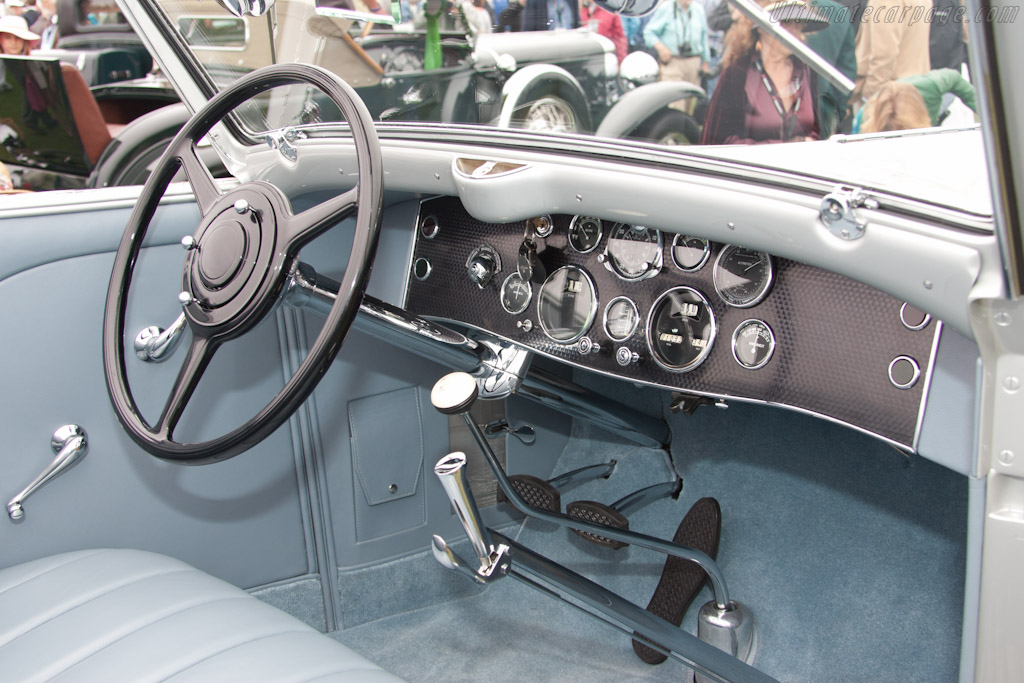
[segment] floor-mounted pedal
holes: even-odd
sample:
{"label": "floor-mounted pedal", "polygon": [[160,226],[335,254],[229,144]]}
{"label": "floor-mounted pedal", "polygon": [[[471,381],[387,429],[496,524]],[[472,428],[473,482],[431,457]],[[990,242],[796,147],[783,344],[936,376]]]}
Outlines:
{"label": "floor-mounted pedal", "polygon": [[[585,500],[571,502],[566,507],[566,514],[579,519],[620,529],[629,529],[629,522],[625,514],[659,498],[670,496],[677,499],[682,489],[682,479],[678,478],[672,481],[653,485],[632,493],[609,505],[594,501]],[[616,550],[629,545],[594,533],[573,529],[573,531],[586,540],[596,544]]]}
{"label": "floor-mounted pedal", "polygon": [[[509,475],[508,479],[515,489],[526,501],[532,508],[554,512],[561,512],[561,498],[560,489],[569,486],[600,478],[608,478],[614,470],[617,461],[613,460],[609,462],[583,467],[553,478],[546,481],[530,475]],[[507,503],[508,499],[499,487],[497,494],[498,502]]]}
{"label": "floor-mounted pedal", "polygon": [[[681,624],[683,616],[707,579],[705,571],[695,563],[672,556],[668,556],[660,580],[647,607],[648,611],[677,626]],[[684,516],[672,540],[677,544],[699,550],[716,560],[721,531],[721,512],[718,500],[707,497],[697,501]],[[638,657],[648,664],[661,664],[668,656],[634,638],[632,645]]]}

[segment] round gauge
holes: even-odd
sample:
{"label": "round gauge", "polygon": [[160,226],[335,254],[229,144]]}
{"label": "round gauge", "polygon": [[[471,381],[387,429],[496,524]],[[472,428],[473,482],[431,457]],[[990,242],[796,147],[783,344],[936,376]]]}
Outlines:
{"label": "round gauge", "polygon": [[568,237],[570,245],[577,251],[581,253],[588,253],[594,250],[599,244],[602,234],[602,224],[599,218],[585,216],[575,216],[570,224]]}
{"label": "round gauge", "polygon": [[750,319],[741,323],[735,330],[732,340],[732,351],[735,359],[743,367],[749,369],[758,369],[766,365],[773,355],[776,342],[771,328],[762,320]]}
{"label": "round gauge", "polygon": [[586,270],[573,266],[565,266],[551,273],[540,288],[537,305],[538,317],[543,333],[555,342],[566,344],[577,342],[589,329],[597,313],[597,293],[592,280]]}
{"label": "round gauge", "polygon": [[768,253],[731,245],[722,249],[715,263],[713,276],[715,289],[724,302],[738,308],[747,308],[755,305],[764,299],[770,289],[773,278],[773,265],[771,257]]}
{"label": "round gauge", "polygon": [[716,317],[708,301],[701,293],[691,287],[677,287],[667,291],[658,298],[653,306],[648,320],[647,339],[653,357],[659,365],[673,372],[687,372],[699,366],[710,353],[717,331]]}
{"label": "round gauge", "polygon": [[549,214],[527,219],[527,226],[532,227],[538,237],[546,238],[553,232],[554,224]]}
{"label": "round gauge", "polygon": [[676,235],[673,240],[671,254],[676,267],[685,272],[693,272],[702,268],[709,259],[710,251],[710,245],[708,240],[702,238],[683,235]]}
{"label": "round gauge", "polygon": [[617,222],[611,229],[604,257],[604,264],[623,279],[632,281],[654,276],[660,271],[662,264],[662,235],[658,230],[640,225],[633,225]]}
{"label": "round gauge", "polygon": [[525,311],[529,304],[532,296],[532,288],[529,282],[524,280],[517,272],[513,272],[504,281],[501,288],[501,304],[505,311],[513,315],[517,315]]}
{"label": "round gauge", "polygon": [[620,296],[610,301],[605,310],[604,317],[604,329],[608,337],[614,341],[621,342],[631,337],[638,327],[639,315],[636,304],[628,298]]}

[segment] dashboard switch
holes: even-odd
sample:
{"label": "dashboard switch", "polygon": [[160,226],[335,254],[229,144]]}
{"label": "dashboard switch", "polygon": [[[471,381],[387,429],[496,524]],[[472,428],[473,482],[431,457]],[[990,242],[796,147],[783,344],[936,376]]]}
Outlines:
{"label": "dashboard switch", "polygon": [[600,346],[591,339],[590,337],[584,336],[577,342],[576,347],[578,353],[583,356],[596,354],[600,352]]}
{"label": "dashboard switch", "polygon": [[524,319],[516,322],[517,328],[527,333],[531,332],[533,329],[533,322],[529,319]]}
{"label": "dashboard switch", "polygon": [[621,366],[625,367],[639,362],[640,358],[639,354],[632,350],[626,347],[620,347],[615,353],[616,362]]}

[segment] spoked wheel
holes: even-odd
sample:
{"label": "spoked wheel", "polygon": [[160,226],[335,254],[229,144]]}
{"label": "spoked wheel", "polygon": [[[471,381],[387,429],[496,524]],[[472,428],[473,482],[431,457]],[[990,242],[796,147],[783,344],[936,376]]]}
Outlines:
{"label": "spoked wheel", "polygon": [[[135,442],[149,453],[163,459],[190,464],[212,463],[236,456],[268,436],[288,418],[311,393],[336,356],[358,310],[368,279],[378,240],[383,194],[383,177],[380,149],[371,117],[355,91],[336,76],[315,66],[289,64],[264,67],[237,81],[216,96],[180,130],[147,181],[118,248],[106,300],[103,333],[103,357],[107,387],[118,418]],[[253,329],[274,308],[302,247],[334,225],[354,214],[355,226],[352,248],[338,295],[323,326],[304,361],[280,391],[261,411],[235,430],[209,441],[183,443],[175,438],[175,428],[220,345]],[[252,181],[223,194],[196,153],[196,145],[222,118],[250,98],[275,87],[298,84],[316,86],[338,106],[351,128],[358,161],[357,185],[352,189],[296,215],[284,194],[269,182]],[[182,304],[192,339],[163,409],[152,425],[142,417],[127,381],[124,341],[126,309],[132,277],[149,225],[167,185],[180,167],[184,169],[202,215],[182,272]]]}

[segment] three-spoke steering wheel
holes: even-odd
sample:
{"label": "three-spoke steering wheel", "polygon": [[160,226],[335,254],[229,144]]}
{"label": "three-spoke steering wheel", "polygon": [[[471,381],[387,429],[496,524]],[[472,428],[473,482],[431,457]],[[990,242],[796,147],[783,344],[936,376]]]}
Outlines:
{"label": "three-spoke steering wheel", "polygon": [[[264,67],[238,80],[218,94],[179,131],[147,181],[118,248],[106,300],[103,330],[103,358],[107,386],[117,416],[134,441],[149,453],[163,459],[190,464],[205,464],[233,457],[264,439],[285,421],[311,393],[338,352],[359,308],[368,280],[378,240],[383,192],[383,175],[380,149],[371,117],[355,91],[336,76],[315,66],[290,64]],[[329,228],[355,214],[355,229],[352,248],[338,295],[322,328],[303,362],[276,396],[261,411],[238,428],[213,440],[190,443],[177,442],[173,433],[215,352],[224,342],[248,332],[272,310],[281,294],[301,248]],[[247,182],[223,194],[196,153],[196,143],[237,106],[271,88],[294,84],[316,86],[338,106],[350,126],[359,165],[356,187],[296,215],[283,193],[269,182]],[[126,309],[131,280],[149,225],[164,191],[179,167],[184,169],[203,217],[188,250],[182,276],[182,299],[185,317],[193,337],[163,410],[153,425],[141,416],[127,381],[124,340]]]}

